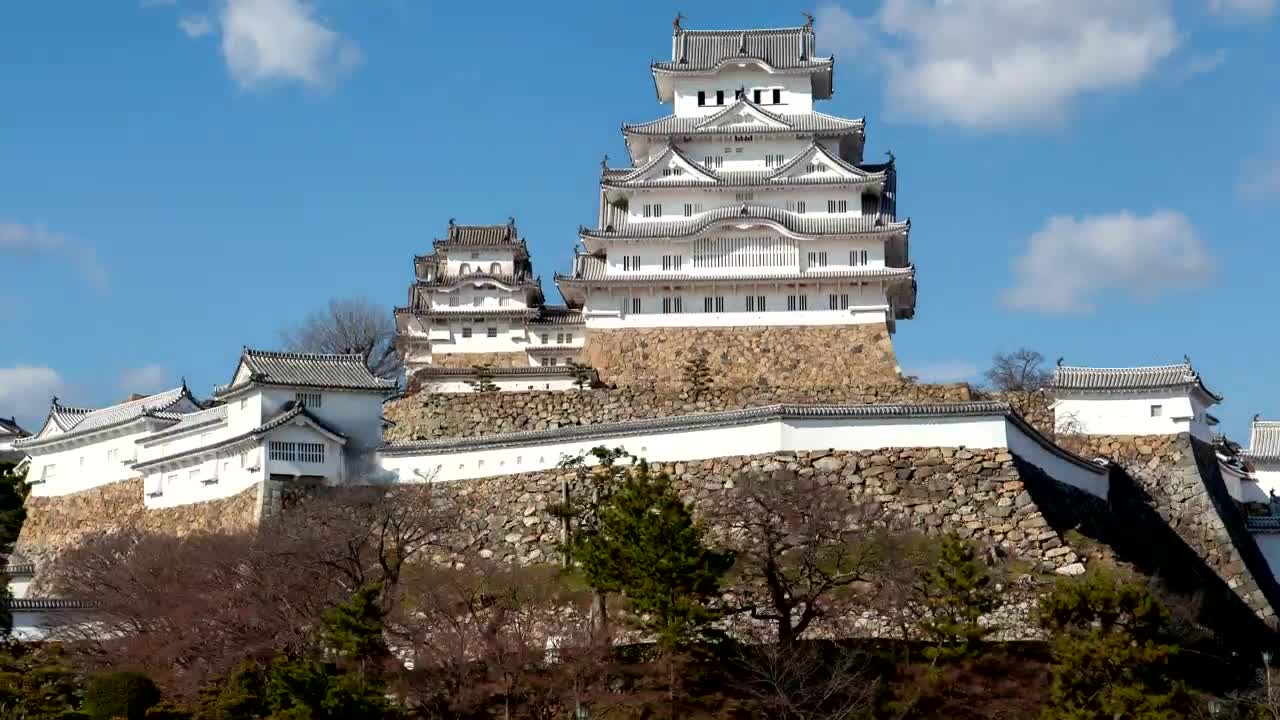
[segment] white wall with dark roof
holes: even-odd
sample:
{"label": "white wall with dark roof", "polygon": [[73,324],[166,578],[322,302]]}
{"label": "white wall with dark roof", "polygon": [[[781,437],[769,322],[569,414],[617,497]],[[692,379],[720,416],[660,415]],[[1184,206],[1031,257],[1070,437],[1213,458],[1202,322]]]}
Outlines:
{"label": "white wall with dark roof", "polygon": [[[735,63],[713,76],[677,77],[671,82],[674,92],[673,113],[683,116],[710,116],[722,111],[734,103],[736,90],[746,88],[748,98],[752,98],[752,90],[759,88],[768,89],[781,88],[783,104],[761,103],[762,107],[776,114],[788,114],[807,113],[813,110],[812,82],[808,74],[776,74],[767,72],[754,63],[744,60],[740,69]],[[725,104],[721,106],[714,105],[717,89],[725,92]],[[708,105],[700,107],[697,103],[698,91],[705,91]]]}
{"label": "white wall with dark roof", "polygon": [[1189,388],[1178,389],[1116,392],[1115,393],[1054,390],[1055,425],[1059,432],[1093,435],[1168,435],[1189,432],[1199,439],[1207,442],[1212,440],[1212,429],[1206,419],[1207,410],[1193,395]]}
{"label": "white wall with dark roof", "polygon": [[64,495],[137,477],[130,464],[137,456],[137,441],[149,435],[151,431],[135,424],[129,432],[114,432],[97,435],[94,440],[53,452],[33,452],[26,480],[32,484],[31,493],[35,497]]}

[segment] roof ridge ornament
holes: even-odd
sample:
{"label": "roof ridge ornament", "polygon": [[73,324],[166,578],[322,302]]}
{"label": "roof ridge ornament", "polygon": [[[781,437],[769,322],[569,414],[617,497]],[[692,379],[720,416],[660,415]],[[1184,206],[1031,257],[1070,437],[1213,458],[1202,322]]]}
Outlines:
{"label": "roof ridge ornament", "polygon": [[801,13],[806,19],[804,26],[806,29],[811,30],[813,29],[815,17],[808,11],[802,11]]}
{"label": "roof ridge ornament", "polygon": [[681,24],[683,20],[688,18],[682,12],[678,11],[672,21],[673,32],[680,33],[683,29]]}

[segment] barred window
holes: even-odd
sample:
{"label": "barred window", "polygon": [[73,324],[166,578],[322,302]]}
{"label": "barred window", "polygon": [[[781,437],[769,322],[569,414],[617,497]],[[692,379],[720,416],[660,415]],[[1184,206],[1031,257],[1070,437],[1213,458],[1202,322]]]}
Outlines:
{"label": "barred window", "polygon": [[827,200],[827,213],[844,213],[848,212],[848,200]]}
{"label": "barred window", "polygon": [[461,336],[464,338],[470,338],[472,335],[472,328],[468,327],[463,327],[461,330]]}
{"label": "barred window", "polygon": [[845,310],[849,309],[850,302],[848,294],[829,294],[829,309],[834,310]]}
{"label": "barred window", "polygon": [[754,200],[754,193],[750,192],[739,192],[735,194],[735,202],[749,202]]}
{"label": "barred window", "polygon": [[291,442],[287,441],[270,441],[269,446],[269,459],[274,460],[292,462],[317,463],[324,463],[324,443]]}
{"label": "barred window", "polygon": [[802,214],[806,212],[806,205],[805,201],[788,200],[786,204],[786,210]]}
{"label": "barred window", "polygon": [[722,296],[717,296],[715,297],[704,297],[704,312],[724,312],[725,308],[725,298]]}
{"label": "barred window", "polygon": [[788,311],[802,311],[807,310],[807,296],[803,295],[789,295],[787,299],[787,307]]}
{"label": "barred window", "polygon": [[807,254],[808,266],[811,267],[826,267],[828,264],[828,253],[825,251],[812,251]]}
{"label": "barred window", "polygon": [[679,255],[664,255],[662,261],[662,269],[665,271],[680,271],[682,268],[682,260],[683,256]]}
{"label": "barred window", "polygon": [[487,337],[492,338],[496,338],[498,335],[498,328],[494,327],[490,327],[486,329]]}
{"label": "barred window", "polygon": [[852,250],[850,253],[850,266],[857,266],[862,265],[864,266],[868,264],[868,250]]}
{"label": "barred window", "polygon": [[766,296],[746,296],[746,311],[751,312],[762,312],[766,311]]}
{"label": "barred window", "polygon": [[323,443],[298,443],[298,461],[305,463],[323,464],[325,460],[324,456],[325,446]]}
{"label": "barred window", "polygon": [[623,271],[638,271],[641,269],[640,256],[636,255],[631,256],[623,256]]}
{"label": "barred window", "polygon": [[662,206],[660,203],[654,203],[652,204],[644,204],[643,209],[643,217],[659,217],[663,215]]}
{"label": "barred window", "polygon": [[666,314],[678,313],[682,313],[682,297],[677,296],[673,297],[662,297],[662,312]]}
{"label": "barred window", "polygon": [[322,397],[321,393],[315,392],[299,392],[295,394],[295,400],[312,409],[321,407],[322,403]]}

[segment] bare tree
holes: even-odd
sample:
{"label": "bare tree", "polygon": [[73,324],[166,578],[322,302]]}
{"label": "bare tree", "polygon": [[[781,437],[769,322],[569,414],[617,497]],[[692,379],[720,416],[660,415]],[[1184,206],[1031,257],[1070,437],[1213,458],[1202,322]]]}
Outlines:
{"label": "bare tree", "polygon": [[1052,380],[1052,372],[1044,368],[1045,358],[1039,352],[1024,347],[1012,352],[994,354],[991,367],[983,373],[987,382],[995,391],[1006,392],[1033,392],[1046,386]]}
{"label": "bare tree", "polygon": [[851,587],[858,583],[870,584],[878,574],[884,538],[875,525],[884,521],[878,506],[853,503],[846,489],[818,484],[788,471],[747,475],[736,485],[735,498],[716,513],[718,522],[725,527],[736,555],[735,570],[745,591],[753,596],[752,617],[774,624],[777,642],[781,646],[793,645],[815,620],[829,614],[841,595],[849,596]]}
{"label": "bare tree", "polygon": [[806,641],[783,647],[760,637],[757,641],[739,645],[731,660],[731,680],[742,695],[760,705],[770,718],[785,720],[843,720],[864,715],[874,700],[879,679],[870,670],[870,660],[866,653],[837,642]]}
{"label": "bare tree", "polygon": [[365,298],[336,298],[330,300],[326,309],[312,312],[298,325],[281,332],[281,340],[288,349],[299,352],[350,354],[361,354],[373,375],[385,379],[399,379],[403,369],[401,360],[395,348],[395,325],[390,312]]}

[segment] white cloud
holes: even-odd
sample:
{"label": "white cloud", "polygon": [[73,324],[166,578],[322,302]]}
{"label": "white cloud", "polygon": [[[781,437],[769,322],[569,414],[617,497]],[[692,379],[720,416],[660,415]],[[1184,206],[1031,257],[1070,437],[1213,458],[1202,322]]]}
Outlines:
{"label": "white cloud", "polygon": [[315,7],[305,0],[223,0],[218,19],[223,57],[233,77],[242,88],[249,89],[285,82],[298,82],[312,88],[327,88],[362,61],[362,53],[354,43],[317,20]]}
{"label": "white cloud", "polygon": [[1275,11],[1278,5],[1278,0],[1208,0],[1209,10],[1217,14],[1234,16],[1246,18],[1262,18],[1267,17]]}
{"label": "white cloud", "polygon": [[49,230],[40,225],[25,224],[0,218],[0,255],[39,256],[60,257],[70,262],[94,285],[103,290],[107,284],[107,273],[100,263],[93,248],[85,244]]}
{"label": "white cloud", "polygon": [[1189,219],[1180,212],[1161,210],[1145,217],[1126,212],[1077,218],[1066,216],[1052,216],[1043,228],[1028,239],[1024,253],[1011,263],[1016,285],[1004,292],[1003,301],[1009,307],[1053,313],[1082,313],[1094,310],[1092,297],[1101,290],[1113,290],[1130,293],[1139,298],[1149,300],[1165,292],[1196,286],[1204,282],[1213,272],[1214,263]]}
{"label": "white cloud", "polygon": [[51,398],[65,391],[67,384],[57,371],[48,367],[19,365],[11,367],[0,367],[0,414],[7,416],[16,416],[20,424],[33,433],[47,414]]}
{"label": "white cloud", "polygon": [[893,113],[934,123],[986,129],[1032,125],[1051,125],[1064,121],[1076,99],[1086,94],[1132,88],[1152,76],[1157,66],[1179,47],[1181,40],[1167,0],[942,0],[885,0],[874,15],[860,19],[835,6],[821,8],[820,42],[841,51],[854,51],[873,62],[884,76],[887,103]]}
{"label": "white cloud", "polygon": [[914,376],[922,382],[955,382],[975,378],[979,372],[977,366],[970,362],[953,360],[926,364],[906,371],[908,375]]}
{"label": "white cloud", "polygon": [[165,389],[168,385],[170,374],[165,368],[157,364],[149,364],[136,368],[127,369],[121,373],[118,388],[125,393],[152,393]]}
{"label": "white cloud", "polygon": [[1227,60],[1227,49],[1219,49],[1211,53],[1199,53],[1188,58],[1183,68],[1183,75],[1182,80],[1186,80],[1196,76],[1209,73],[1221,67]]}
{"label": "white cloud", "polygon": [[191,38],[198,38],[213,32],[214,28],[208,17],[200,15],[187,15],[178,20],[178,27]]}

